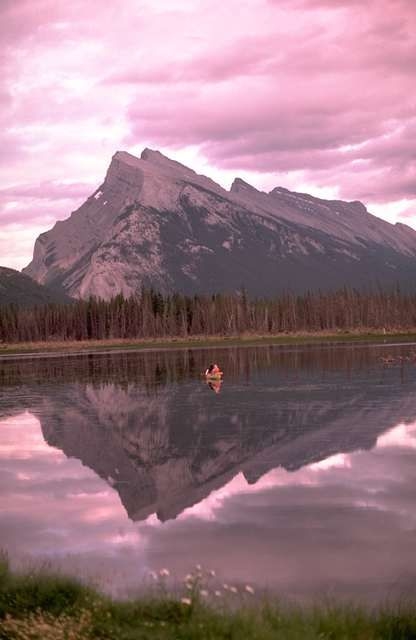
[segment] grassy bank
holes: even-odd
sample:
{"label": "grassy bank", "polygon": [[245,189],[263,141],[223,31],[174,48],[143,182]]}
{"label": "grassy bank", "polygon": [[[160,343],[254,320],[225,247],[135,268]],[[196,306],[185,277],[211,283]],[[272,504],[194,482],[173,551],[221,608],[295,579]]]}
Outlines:
{"label": "grassy bank", "polygon": [[116,339],[112,340],[56,341],[43,342],[5,343],[0,343],[0,355],[29,354],[38,354],[47,353],[54,354],[97,352],[123,350],[169,349],[221,346],[241,346],[315,344],[313,343],[375,341],[385,340],[394,341],[416,341],[416,327],[414,330],[381,332],[366,329],[361,331],[341,332],[320,332],[288,333],[273,335],[265,335],[253,334],[201,336],[184,337],[178,336],[159,338],[149,338],[133,340]]}
{"label": "grassy bank", "polygon": [[411,605],[387,608],[371,611],[350,606],[325,605],[304,609],[284,606],[273,600],[256,599],[255,595],[242,593],[237,606],[234,594],[232,602],[222,598],[213,599],[210,594],[196,588],[186,592],[187,597],[181,599],[181,594],[169,595],[168,590],[153,592],[150,596],[126,601],[115,601],[69,578],[45,574],[15,575],[9,571],[7,563],[3,562],[0,568],[0,639],[35,640],[133,639],[186,640],[200,639],[221,640],[408,640],[416,639],[416,607]]}

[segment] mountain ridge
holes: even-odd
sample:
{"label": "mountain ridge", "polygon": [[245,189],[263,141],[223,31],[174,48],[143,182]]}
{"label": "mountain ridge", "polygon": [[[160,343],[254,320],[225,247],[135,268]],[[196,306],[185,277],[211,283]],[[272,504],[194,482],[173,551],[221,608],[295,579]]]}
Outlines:
{"label": "mountain ridge", "polygon": [[404,225],[394,225],[374,217],[360,201],[326,200],[276,187],[267,194],[237,177],[228,191],[210,179],[154,150],[145,148],[139,158],[125,151],[117,151],[113,156],[103,183],[93,193],[67,220],[58,222],[51,230],[40,235],[35,244],[33,260],[23,271],[40,283],[59,286],[72,296],[83,298],[93,295],[107,299],[120,292],[126,295],[136,294],[144,285],[166,292],[179,291],[188,294],[238,290],[243,286],[253,295],[274,295],[287,290],[301,292],[311,288],[332,289],[344,286],[394,286],[397,282],[410,289],[416,279],[416,231]]}

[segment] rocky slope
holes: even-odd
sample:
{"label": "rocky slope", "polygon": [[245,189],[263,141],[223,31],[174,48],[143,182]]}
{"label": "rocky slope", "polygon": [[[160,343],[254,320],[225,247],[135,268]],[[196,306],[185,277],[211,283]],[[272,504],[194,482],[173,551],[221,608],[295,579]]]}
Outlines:
{"label": "rocky slope", "polygon": [[30,277],[10,268],[0,267],[0,306],[11,304],[28,307],[38,305],[50,303],[69,302],[70,298],[65,294],[50,287],[41,285],[35,282]]}
{"label": "rocky slope", "polygon": [[123,151],[117,152],[113,157],[104,182],[80,208],[37,239],[33,259],[24,272],[40,283],[60,286],[72,296],[82,298],[91,295],[108,298],[119,292],[128,295],[139,291],[142,286],[151,286],[164,292],[176,290],[188,293],[238,290],[244,285],[250,294],[269,295],[289,290],[300,292],[309,289],[331,289],[342,286],[393,286],[399,281],[404,288],[412,288],[416,279],[416,231],[401,224],[392,225],[370,214],[361,202],[327,201],[277,187],[269,193],[261,192],[237,178],[228,192],[211,180],[155,151],[145,149],[139,159]]}

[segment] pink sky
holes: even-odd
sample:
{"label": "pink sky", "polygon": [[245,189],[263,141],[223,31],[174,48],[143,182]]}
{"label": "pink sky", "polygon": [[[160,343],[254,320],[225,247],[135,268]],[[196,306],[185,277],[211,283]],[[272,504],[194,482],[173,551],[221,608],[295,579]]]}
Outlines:
{"label": "pink sky", "polygon": [[36,236],[75,210],[102,180],[113,153],[122,148],[138,155],[145,146],[156,148],[206,174],[228,187],[237,174],[263,190],[281,186],[323,196],[362,200],[372,212],[393,222],[400,221],[416,227],[416,4],[415,0],[144,0],[88,0],[0,0],[0,20],[0,265],[21,268],[30,261]]}

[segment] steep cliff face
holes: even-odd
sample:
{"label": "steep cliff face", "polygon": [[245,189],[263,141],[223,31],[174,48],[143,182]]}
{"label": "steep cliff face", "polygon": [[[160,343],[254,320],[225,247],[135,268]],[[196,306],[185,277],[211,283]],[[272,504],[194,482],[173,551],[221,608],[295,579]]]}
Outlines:
{"label": "steep cliff face", "polygon": [[301,291],[315,288],[328,289],[346,285],[360,286],[373,284],[413,286],[416,276],[416,231],[402,225],[392,225],[372,216],[360,202],[325,201],[278,187],[269,193],[261,192],[237,178],[228,192],[211,180],[155,151],[145,149],[139,159],[123,151],[117,152],[113,157],[104,182],[80,208],[36,240],[33,260],[24,272],[39,282],[60,286],[72,296],[83,298],[93,295],[108,298],[120,292],[130,296],[144,286],[151,286],[163,292],[180,291],[185,293],[231,291],[244,287],[254,295],[270,295],[286,290]]}

